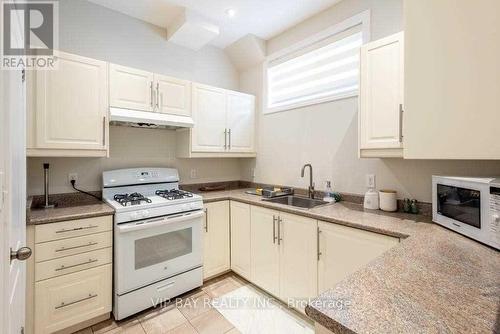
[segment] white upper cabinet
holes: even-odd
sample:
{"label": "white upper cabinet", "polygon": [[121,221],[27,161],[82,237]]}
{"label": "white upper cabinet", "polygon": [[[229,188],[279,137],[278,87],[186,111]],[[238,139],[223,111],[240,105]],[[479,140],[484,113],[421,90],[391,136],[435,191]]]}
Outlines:
{"label": "white upper cabinet", "polygon": [[193,115],[195,126],[192,130],[192,151],[199,152],[224,152],[227,148],[227,134],[225,126],[226,122],[226,113],[227,103],[225,91],[222,89],[193,83],[192,87],[193,91],[192,99],[193,103]]}
{"label": "white upper cabinet", "polygon": [[107,63],[102,61],[79,56],[62,52],[57,52],[57,68],[53,70],[42,70],[29,73],[28,81],[27,156],[106,156],[108,147],[108,96]]}
{"label": "white upper cabinet", "polygon": [[189,81],[157,74],[155,74],[154,78],[156,93],[155,92],[156,102],[156,110],[161,113],[185,116],[191,116],[191,82]]}
{"label": "white upper cabinet", "polygon": [[251,95],[196,83],[192,83],[192,105],[193,117],[195,125],[192,129],[182,129],[178,131],[177,152],[178,157],[255,157],[255,97]]}
{"label": "white upper cabinet", "polygon": [[156,103],[154,92],[154,74],[150,72],[118,65],[114,64],[110,64],[109,68],[110,76],[110,106],[113,107],[147,111],[153,111]]}
{"label": "white upper cabinet", "polygon": [[255,115],[255,97],[251,95],[235,92],[229,92],[227,95],[227,117],[228,141],[228,149],[233,152],[254,152],[254,137]]}
{"label": "white upper cabinet", "polygon": [[500,159],[500,142],[498,138],[500,119],[500,35],[500,0],[481,1],[427,0],[410,1],[406,0],[403,7],[404,13],[405,47],[405,81],[404,154],[407,159]]}
{"label": "white upper cabinet", "polygon": [[359,139],[360,157],[402,157],[403,137],[402,119],[403,115],[404,77],[404,34],[402,32],[364,45],[361,49],[361,77],[359,103]]}

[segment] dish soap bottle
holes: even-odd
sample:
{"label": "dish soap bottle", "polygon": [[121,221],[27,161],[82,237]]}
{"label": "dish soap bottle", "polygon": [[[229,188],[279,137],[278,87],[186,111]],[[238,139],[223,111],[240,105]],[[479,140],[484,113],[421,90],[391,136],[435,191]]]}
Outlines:
{"label": "dish soap bottle", "polygon": [[326,181],[326,187],[324,195],[323,201],[328,202],[335,202],[335,200],[333,192],[330,181]]}

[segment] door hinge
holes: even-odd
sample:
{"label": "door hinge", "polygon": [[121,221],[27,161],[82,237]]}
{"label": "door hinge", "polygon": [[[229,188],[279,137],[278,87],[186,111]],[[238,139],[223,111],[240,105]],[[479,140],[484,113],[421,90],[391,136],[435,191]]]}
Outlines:
{"label": "door hinge", "polygon": [[26,70],[23,68],[21,72],[22,82],[24,83],[26,79]]}
{"label": "door hinge", "polygon": [[24,334],[25,331],[23,326],[22,328],[21,326],[20,333],[20,334]]}

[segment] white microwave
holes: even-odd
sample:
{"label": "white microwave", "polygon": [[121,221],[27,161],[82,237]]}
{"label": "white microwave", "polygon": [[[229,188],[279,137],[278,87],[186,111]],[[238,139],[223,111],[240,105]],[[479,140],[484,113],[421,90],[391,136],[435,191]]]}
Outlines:
{"label": "white microwave", "polygon": [[438,224],[485,244],[500,250],[500,178],[475,178],[440,176],[432,176],[433,216],[433,221]]}

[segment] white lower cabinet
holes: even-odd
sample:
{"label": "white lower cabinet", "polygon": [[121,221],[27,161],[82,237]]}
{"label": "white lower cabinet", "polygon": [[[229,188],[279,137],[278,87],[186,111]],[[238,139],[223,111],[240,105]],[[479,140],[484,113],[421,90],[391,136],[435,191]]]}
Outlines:
{"label": "white lower cabinet", "polygon": [[26,334],[45,334],[59,332],[70,333],[92,325],[108,318],[112,307],[112,221],[112,215],[99,217],[82,219],[32,226],[28,226],[27,233],[27,243],[34,251],[34,256],[27,261],[26,316]]}
{"label": "white lower cabinet", "polygon": [[231,269],[241,276],[247,279],[251,279],[251,240],[250,205],[241,202],[231,201],[230,204],[230,219],[231,258]]}
{"label": "white lower cabinet", "polygon": [[289,305],[303,311],[309,298],[317,297],[317,260],[318,256],[317,239],[317,221],[312,219],[290,214],[280,213],[279,223],[280,271],[280,293],[279,297]]}
{"label": "white lower cabinet", "polygon": [[278,245],[277,228],[277,220],[280,212],[260,207],[251,206],[251,281],[258,286],[275,296],[279,296],[279,262],[280,254]]}
{"label": "white lower cabinet", "polygon": [[326,290],[333,287],[340,281],[352,273],[363,267],[371,261],[399,243],[399,238],[392,237],[358,229],[320,221],[318,222],[319,240],[319,248],[320,254],[318,264],[318,293],[320,294]]}
{"label": "white lower cabinet", "polygon": [[206,212],[204,231],[204,252],[203,275],[204,279],[214,276],[230,269],[230,252],[229,201],[222,201],[205,204]]}
{"label": "white lower cabinet", "polygon": [[50,333],[67,328],[73,325],[101,315],[111,311],[111,300],[112,264],[107,265],[85,270],[51,279],[40,281],[35,284],[35,332],[41,334]]}

